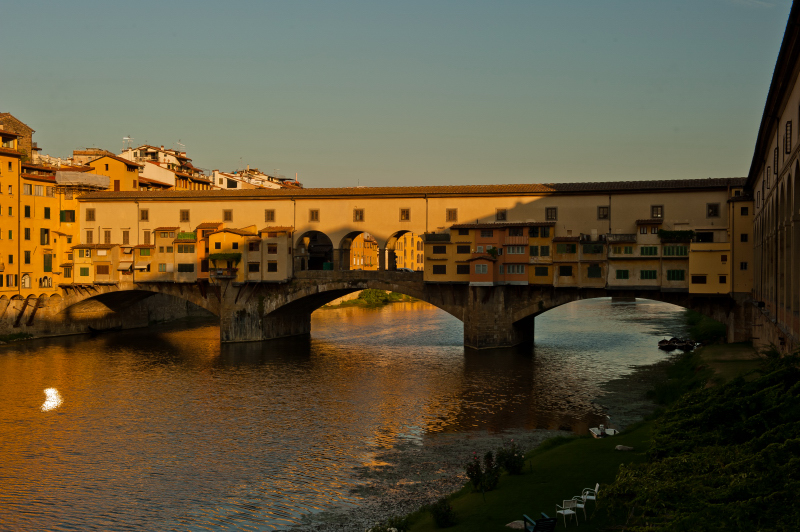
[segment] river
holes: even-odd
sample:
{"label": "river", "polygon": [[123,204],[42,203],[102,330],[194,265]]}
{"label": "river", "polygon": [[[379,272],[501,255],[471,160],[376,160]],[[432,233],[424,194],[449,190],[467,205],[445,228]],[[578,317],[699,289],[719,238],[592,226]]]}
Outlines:
{"label": "river", "polygon": [[0,347],[0,530],[269,530],[308,526],[326,519],[332,509],[357,509],[366,504],[364,488],[372,472],[392,469],[385,456],[401,456],[413,462],[414,452],[443,446],[475,436],[521,434],[557,430],[581,433],[605,420],[605,411],[597,402],[606,383],[666,357],[656,346],[658,338],[684,333],[680,308],[652,301],[622,302],[598,299],[564,305],[536,318],[536,348],[489,351],[464,350],[461,322],[425,303],[398,303],[377,309],[347,308],[317,311],[312,317],[312,339],[220,346],[215,322],[201,321],[129,331],[92,338],[82,336],[21,342]]}

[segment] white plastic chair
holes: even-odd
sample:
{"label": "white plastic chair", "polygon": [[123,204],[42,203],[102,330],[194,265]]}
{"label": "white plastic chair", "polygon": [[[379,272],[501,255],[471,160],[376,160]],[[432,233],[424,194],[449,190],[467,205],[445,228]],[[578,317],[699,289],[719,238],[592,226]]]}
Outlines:
{"label": "white plastic chair", "polygon": [[586,500],[590,500],[596,503],[599,491],[599,483],[596,483],[596,487],[594,489],[588,488],[584,489],[581,496]]}
{"label": "white plastic chair", "polygon": [[561,514],[564,518],[565,528],[566,526],[566,517],[568,516],[573,517],[574,515],[577,525],[577,514],[575,510],[577,507],[577,502],[573,499],[568,500],[563,500],[562,505],[556,505],[557,510],[555,514]]}
{"label": "white plastic chair", "polygon": [[576,496],[572,498],[576,503],[576,507],[583,510],[584,514],[585,520],[587,519],[586,509],[585,509],[587,498],[586,492],[580,496]]}

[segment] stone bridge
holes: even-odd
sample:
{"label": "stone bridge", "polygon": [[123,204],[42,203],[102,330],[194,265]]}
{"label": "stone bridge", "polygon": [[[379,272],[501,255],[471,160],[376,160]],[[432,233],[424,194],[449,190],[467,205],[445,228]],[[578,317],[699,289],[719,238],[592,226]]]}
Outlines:
{"label": "stone bridge", "polygon": [[470,286],[466,284],[424,283],[422,272],[364,271],[302,271],[286,283],[244,283],[222,282],[218,284],[196,283],[120,283],[65,287],[63,297],[0,301],[5,332],[32,332],[38,336],[87,332],[87,328],[133,327],[191,312],[201,312],[197,307],[219,317],[221,342],[257,341],[307,334],[311,331],[311,313],[323,305],[351,292],[366,289],[388,290],[408,295],[436,306],[464,323],[464,345],[474,348],[506,347],[533,340],[534,318],[541,313],[572,301],[609,296],[658,300],[696,310],[728,325],[728,342],[749,340],[752,304],[725,296],[697,296],[682,292],[564,288],[530,285]]}

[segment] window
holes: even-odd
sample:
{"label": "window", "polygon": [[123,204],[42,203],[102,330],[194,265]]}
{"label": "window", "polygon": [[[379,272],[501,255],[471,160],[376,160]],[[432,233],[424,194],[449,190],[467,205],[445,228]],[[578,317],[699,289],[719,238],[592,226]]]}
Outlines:
{"label": "window", "polygon": [[659,228],[656,226],[652,226],[651,229],[651,234],[658,234]]}
{"label": "window", "polygon": [[158,272],[163,273],[167,272],[166,271],[166,263],[159,263],[158,266]]}
{"label": "window", "polygon": [[722,254],[721,257],[721,262],[724,263],[722,264],[727,263],[728,258],[727,254]]}
{"label": "window", "polygon": [[24,228],[23,232],[24,236],[24,240],[29,240],[31,239],[31,235],[30,228]]}
{"label": "window", "polygon": [[664,210],[662,205],[655,205],[651,206],[651,218],[656,219],[662,219],[664,215]]}
{"label": "window", "polygon": [[277,261],[268,261],[267,264],[267,272],[273,272],[273,273],[278,271],[278,265]]}
{"label": "window", "polygon": [[645,280],[656,280],[657,278],[657,270],[641,270],[640,273],[640,279]]}
{"label": "window", "polygon": [[469,265],[459,264],[461,265],[456,265],[456,273],[462,275],[471,273],[470,272]]}
{"label": "window", "polygon": [[484,249],[484,247],[479,245],[479,246],[476,247],[476,253],[483,253]]}
{"label": "window", "polygon": [[779,151],[777,145],[774,149],[774,164],[773,171],[774,175],[778,175],[779,155]]}
{"label": "window", "polygon": [[524,236],[524,232],[523,228],[517,227],[515,228],[509,228],[508,230],[509,236],[514,237],[522,237]]}
{"label": "window", "polygon": [[550,246],[540,246],[540,256],[545,257],[550,256]]}
{"label": "window", "polygon": [[256,262],[250,262],[252,263],[248,263],[248,273],[259,273],[260,271],[260,263]]}
{"label": "window", "polygon": [[529,230],[529,237],[538,238],[539,236],[539,227],[530,227]]}
{"label": "window", "polygon": [[457,211],[459,210],[455,209],[446,209],[446,221],[449,222],[457,222],[458,218]]}
{"label": "window", "polygon": [[37,196],[44,196],[44,187],[41,185],[36,185],[34,188],[34,195]]}
{"label": "window", "polygon": [[583,244],[583,254],[602,254],[604,250],[604,246],[601,244]]}
{"label": "window", "polygon": [[743,216],[745,216],[749,215],[749,208],[745,206],[740,208],[740,214]]}
{"label": "window", "polygon": [[75,210],[61,210],[60,213],[60,221],[66,223],[75,223]]}
{"label": "window", "polygon": [[521,264],[505,264],[505,274],[525,274],[525,265]]}
{"label": "window", "polygon": [[364,220],[364,209],[354,209],[353,212],[353,222],[363,222]]}
{"label": "window", "polygon": [[239,245],[238,246],[238,242],[233,242],[232,245],[232,249],[238,249]]}
{"label": "window", "polygon": [[688,256],[688,246],[674,245],[665,246],[663,252],[663,256]]}
{"label": "window", "polygon": [[146,209],[140,209],[140,221],[149,221],[149,211]]}
{"label": "window", "polygon": [[46,196],[49,197],[55,197],[55,187],[51,186],[47,186],[46,189]]}
{"label": "window", "polygon": [[640,226],[640,234],[647,234],[647,227],[645,226]]}
{"label": "window", "polygon": [[32,186],[29,184],[23,184],[23,195],[32,195]]}
{"label": "window", "polygon": [[615,274],[616,279],[621,280],[625,280],[629,279],[629,270],[616,270],[616,276]]}
{"label": "window", "polygon": [[178,263],[177,266],[177,271],[180,273],[194,273],[195,269],[195,264],[193,263]]}
{"label": "window", "polygon": [[30,218],[31,216],[31,207],[29,206],[24,206],[24,217],[26,218]]}
{"label": "window", "polygon": [[540,236],[543,238],[549,238],[550,234],[550,227],[541,227],[540,230]]}
{"label": "window", "polygon": [[559,276],[562,277],[571,277],[572,275],[572,266],[567,266],[561,265],[563,266],[559,266]]}
{"label": "window", "polygon": [[496,221],[506,221],[507,219],[507,209],[496,209]]}
{"label": "window", "polygon": [[488,272],[488,265],[486,264],[476,264],[475,267],[475,273],[478,274],[487,274]]}
{"label": "window", "polygon": [[685,270],[667,270],[667,281],[685,281]]}
{"label": "window", "polygon": [[598,220],[608,220],[609,218],[609,207],[607,206],[598,206],[597,215]]}
{"label": "window", "polygon": [[214,245],[214,249],[221,249],[221,242],[215,242]]}
{"label": "window", "polygon": [[10,230],[8,232],[8,237],[9,239],[13,239],[13,232],[14,231]]}
{"label": "window", "polygon": [[740,262],[740,270],[742,271],[746,271],[748,268],[748,263],[746,262]]}
{"label": "window", "polygon": [[493,237],[493,230],[489,229],[485,229],[480,231],[480,236],[483,238],[489,238]]}
{"label": "window", "polygon": [[792,141],[792,122],[787,120],[786,125],[786,130],[784,139],[785,143],[785,153],[787,154],[791,153]]}
{"label": "window", "polygon": [[23,261],[24,259],[24,264],[30,264],[31,260],[31,252],[26,250],[25,252],[24,250],[24,256]]}
{"label": "window", "polygon": [[602,274],[602,269],[599,265],[595,264],[593,264],[588,267],[587,273],[587,277],[590,278],[601,278]]}
{"label": "window", "polygon": [[13,209],[12,207],[8,207],[8,214],[9,216],[13,216]]}
{"label": "window", "polygon": [[49,229],[45,228],[40,228],[40,244],[43,245],[49,245],[50,243],[50,238]]}
{"label": "window", "polygon": [[507,246],[506,251],[509,254],[525,254],[526,250],[526,246]]}
{"label": "window", "polygon": [[166,246],[166,253],[173,253],[174,251],[174,247],[172,246]]}
{"label": "window", "polygon": [[177,247],[177,253],[194,253],[195,251],[195,245],[193,244],[179,244]]}
{"label": "window", "polygon": [[456,253],[461,254],[467,254],[471,253],[471,250],[469,245],[458,245],[456,248]]}
{"label": "window", "polygon": [[548,273],[549,268],[545,266],[546,267],[535,267],[534,270],[534,275],[538,277],[549,276],[549,271]]}
{"label": "window", "polygon": [[720,215],[720,203],[708,203],[707,206],[707,211],[706,218],[718,218]]}
{"label": "window", "polygon": [[694,284],[706,284],[707,282],[707,276],[705,275],[692,275],[691,278],[691,283]]}
{"label": "window", "polygon": [[104,233],[104,244],[111,244],[111,231],[109,230],[105,230]]}
{"label": "window", "polygon": [[79,270],[79,272],[80,276],[87,277],[89,276],[89,268],[87,267],[81,267]]}
{"label": "window", "polygon": [[151,250],[148,248],[142,248],[138,251],[140,251],[140,256],[150,256],[151,254]]}
{"label": "window", "polygon": [[434,245],[436,246],[432,246],[432,253],[435,254],[444,254],[446,253],[447,247],[442,245]]}
{"label": "window", "polygon": [[743,242],[748,242],[749,236],[748,234],[744,233],[740,235],[740,241]]}
{"label": "window", "polygon": [[45,207],[44,210],[44,219],[49,219],[51,218],[50,213],[50,207]]}
{"label": "window", "polygon": [[400,221],[410,221],[410,209],[406,208],[401,208],[400,211],[400,215],[399,217]]}
{"label": "window", "polygon": [[14,262],[14,257],[13,255],[9,255],[9,261],[8,259],[9,264],[13,264]]}
{"label": "window", "polygon": [[545,209],[545,219],[548,221],[556,221],[557,219],[557,207],[549,207]]}
{"label": "window", "polygon": [[642,246],[640,249],[640,255],[643,256],[657,256],[658,254],[658,247],[656,246]]}
{"label": "window", "polygon": [[150,244],[150,238],[151,234],[150,231],[146,230],[143,233],[143,244],[148,245]]}
{"label": "window", "polygon": [[260,242],[249,242],[248,245],[248,251],[251,252],[258,252],[260,249]]}
{"label": "window", "polygon": [[96,274],[99,275],[109,275],[110,270],[110,266],[108,265],[97,265],[96,268]]}
{"label": "window", "polygon": [[92,244],[93,242],[93,231],[91,230],[86,230],[86,236],[85,243],[88,244]]}
{"label": "window", "polygon": [[539,246],[530,246],[529,249],[529,255],[533,257],[535,256],[539,256]]}
{"label": "window", "polygon": [[189,222],[190,220],[190,211],[188,210],[180,210],[180,212],[179,216],[180,222]]}
{"label": "window", "polygon": [[446,265],[433,265],[432,269],[432,273],[436,275],[442,275],[446,274]]}
{"label": "window", "polygon": [[65,267],[64,266],[63,271],[65,278],[71,278],[72,276],[72,268],[70,267]]}
{"label": "window", "polygon": [[275,222],[275,211],[272,209],[266,209],[265,212],[265,222]]}
{"label": "window", "polygon": [[320,214],[319,210],[315,209],[313,209],[309,211],[309,221],[312,222],[319,222],[320,218]]}
{"label": "window", "polygon": [[461,236],[469,236],[470,232],[468,229],[458,229],[458,235]]}
{"label": "window", "polygon": [[267,254],[273,255],[278,253],[278,245],[274,243],[270,243],[268,244],[267,245]]}
{"label": "window", "polygon": [[719,275],[719,284],[726,284],[727,282],[727,276],[725,275]]}
{"label": "window", "polygon": [[123,230],[122,233],[122,244],[125,245],[129,245],[129,231],[127,230]]}
{"label": "window", "polygon": [[229,210],[223,210],[223,221],[226,222],[232,222],[233,218],[233,211],[228,209]]}
{"label": "window", "polygon": [[577,244],[558,243],[556,246],[557,250],[557,253],[562,254],[573,254],[577,252]]}

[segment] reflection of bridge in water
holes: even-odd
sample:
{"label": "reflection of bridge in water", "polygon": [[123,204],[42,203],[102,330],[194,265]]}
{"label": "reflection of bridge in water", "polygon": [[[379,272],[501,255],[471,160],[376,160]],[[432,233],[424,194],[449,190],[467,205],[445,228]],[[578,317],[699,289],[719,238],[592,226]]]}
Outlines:
{"label": "reflection of bridge in water", "polygon": [[311,333],[311,312],[350,292],[367,289],[387,290],[405,294],[438,307],[464,322],[464,345],[475,348],[504,347],[532,341],[535,316],[565,303],[590,298],[614,296],[653,299],[697,310],[727,324],[729,341],[741,341],[749,332],[748,305],[727,296],[706,296],[651,290],[609,290],[602,288],[565,288],[529,285],[471,286],[465,284],[425,283],[421,272],[343,270],[339,271],[300,271],[286,283],[238,283],[223,281],[218,284],[194,283],[125,282],[84,286],[65,289],[65,297],[20,302],[20,307],[6,304],[7,319],[32,324],[34,320],[53,320],[73,326],[73,332],[85,332],[84,320],[91,316],[91,310],[101,308],[116,314],[116,319],[106,323],[125,323],[136,304],[155,294],[161,294],[196,305],[219,317],[221,342],[259,341]]}

